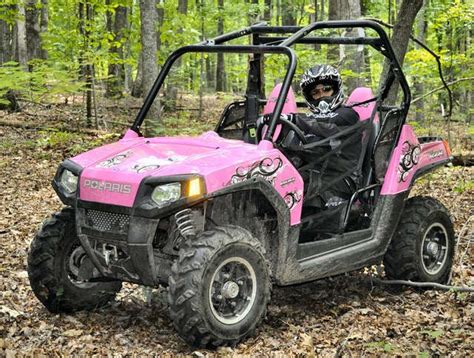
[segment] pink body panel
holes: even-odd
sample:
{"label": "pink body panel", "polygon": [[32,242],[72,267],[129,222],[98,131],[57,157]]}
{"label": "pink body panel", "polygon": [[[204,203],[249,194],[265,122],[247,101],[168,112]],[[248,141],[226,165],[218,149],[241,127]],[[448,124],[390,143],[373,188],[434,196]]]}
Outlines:
{"label": "pink body panel", "polygon": [[135,199],[140,182],[147,176],[168,176],[186,174],[200,174],[205,180],[207,192],[209,194],[226,187],[256,177],[262,178],[272,184],[290,208],[290,221],[292,225],[300,223],[303,194],[303,180],[297,171],[281,152],[273,147],[272,143],[263,141],[257,146],[238,140],[223,139],[214,132],[207,132],[198,137],[136,138],[126,136],[118,142],[76,156],[71,160],[84,167],[80,180],[80,196],[81,200],[131,207]]}
{"label": "pink body panel", "polygon": [[381,191],[382,195],[396,194],[405,191],[409,189],[416,171],[424,167],[441,161],[445,161],[449,156],[442,141],[436,141],[420,144],[410,125],[404,125],[402,129],[397,147],[395,148],[386,173]]}

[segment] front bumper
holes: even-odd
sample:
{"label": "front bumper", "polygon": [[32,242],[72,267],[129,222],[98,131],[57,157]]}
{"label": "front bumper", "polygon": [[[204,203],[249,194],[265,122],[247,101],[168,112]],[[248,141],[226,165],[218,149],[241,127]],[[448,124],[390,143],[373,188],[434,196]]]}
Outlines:
{"label": "front bumper", "polygon": [[[105,209],[100,204],[81,201],[77,201],[76,208],[76,229],[82,245],[93,263],[103,276],[111,278],[134,282],[152,286],[167,277],[171,263],[171,258],[167,259],[155,257],[153,243],[159,222],[159,218],[146,218],[135,215],[133,208],[115,207],[108,205]],[[107,260],[106,252],[113,249],[119,250],[112,261]]]}
{"label": "front bumper", "polygon": [[[176,254],[166,254],[156,248],[157,233],[160,221],[188,207],[196,205],[205,200],[205,194],[193,197],[184,197],[160,209],[151,199],[151,193],[157,185],[178,181],[185,183],[197,175],[186,175],[171,177],[146,177],[142,181],[132,207],[127,207],[80,200],[80,187],[72,194],[66,194],[59,184],[62,172],[67,169],[79,176],[83,169],[70,160],[65,160],[59,168],[52,183],[53,187],[64,204],[74,207],[76,215],[76,231],[83,247],[92,262],[103,278],[116,279],[154,286],[161,282],[166,282],[170,273],[172,261]],[[110,260],[110,254],[114,259]]]}

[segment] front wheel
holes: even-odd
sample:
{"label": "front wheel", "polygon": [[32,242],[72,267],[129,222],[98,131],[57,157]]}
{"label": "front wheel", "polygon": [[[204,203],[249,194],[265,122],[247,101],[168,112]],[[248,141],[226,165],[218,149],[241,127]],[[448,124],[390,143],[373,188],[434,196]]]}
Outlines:
{"label": "front wheel", "polygon": [[89,276],[87,272],[96,270],[83,249],[76,233],[74,210],[70,208],[65,208],[60,212],[54,214],[52,218],[46,221],[33,240],[28,257],[28,273],[30,284],[35,295],[49,311],[54,313],[87,310],[100,307],[113,300],[120,289],[122,284],[118,281],[108,282],[89,282],[82,276]]}
{"label": "front wheel", "polygon": [[447,209],[438,201],[429,197],[413,197],[408,200],[397,230],[392,240],[384,258],[385,271],[388,278],[424,282],[448,283],[453,262],[455,244],[455,237],[452,223]]}
{"label": "front wheel", "polygon": [[264,317],[270,297],[270,283],[268,266],[265,260],[263,246],[247,231],[237,226],[224,226],[205,232],[194,240],[188,242],[180,251],[179,258],[173,265],[169,283],[169,292],[170,312],[174,325],[181,337],[193,346],[204,347],[214,347],[222,345],[234,345],[253,332]]}

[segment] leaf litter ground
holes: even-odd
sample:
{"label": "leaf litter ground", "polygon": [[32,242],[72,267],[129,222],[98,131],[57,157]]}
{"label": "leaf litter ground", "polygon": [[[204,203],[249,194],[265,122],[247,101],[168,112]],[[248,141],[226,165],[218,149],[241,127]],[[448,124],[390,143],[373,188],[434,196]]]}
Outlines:
{"label": "leaf litter ground", "polygon": [[[51,133],[0,126],[0,292],[0,356],[33,355],[75,355],[126,356],[131,355],[189,356],[232,356],[236,355],[299,356],[419,355],[468,356],[474,349],[473,308],[473,295],[450,292],[406,290],[398,292],[388,288],[372,285],[370,278],[377,270],[365,270],[301,285],[274,289],[267,317],[255,335],[233,348],[221,348],[215,351],[191,349],[177,336],[168,317],[165,288],[156,289],[146,295],[140,286],[125,284],[116,301],[106,308],[92,312],[81,312],[73,315],[51,314],[35,298],[30,288],[26,271],[26,258],[31,240],[41,224],[52,212],[59,210],[62,206],[51,187],[50,182],[60,161],[79,149],[117,139],[109,135],[77,135],[51,141]],[[474,278],[474,251],[472,247],[474,222],[473,202],[474,192],[472,181],[474,171],[472,167],[445,167],[421,180],[414,189],[413,194],[432,195],[441,200],[451,211],[459,239],[452,284],[472,285]]]}

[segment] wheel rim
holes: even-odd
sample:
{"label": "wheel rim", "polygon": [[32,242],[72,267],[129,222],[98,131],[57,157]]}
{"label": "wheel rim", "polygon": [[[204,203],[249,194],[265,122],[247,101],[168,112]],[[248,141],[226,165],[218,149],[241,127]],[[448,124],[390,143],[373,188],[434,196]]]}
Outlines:
{"label": "wheel rim", "polygon": [[80,279],[80,268],[84,261],[88,257],[82,246],[78,245],[72,248],[68,257],[67,268],[68,277],[71,283],[78,287],[85,288],[90,288],[96,284]]}
{"label": "wheel rim", "polygon": [[215,271],[212,277],[209,292],[209,304],[214,317],[219,321],[225,324],[234,324],[239,322],[244,319],[254,305],[257,289],[257,283],[255,271],[248,261],[240,257],[231,257],[222,262]]}
{"label": "wheel rim", "polygon": [[448,256],[448,235],[444,226],[439,223],[433,223],[426,231],[422,241],[421,260],[424,270],[431,275],[437,275],[443,268]]}

